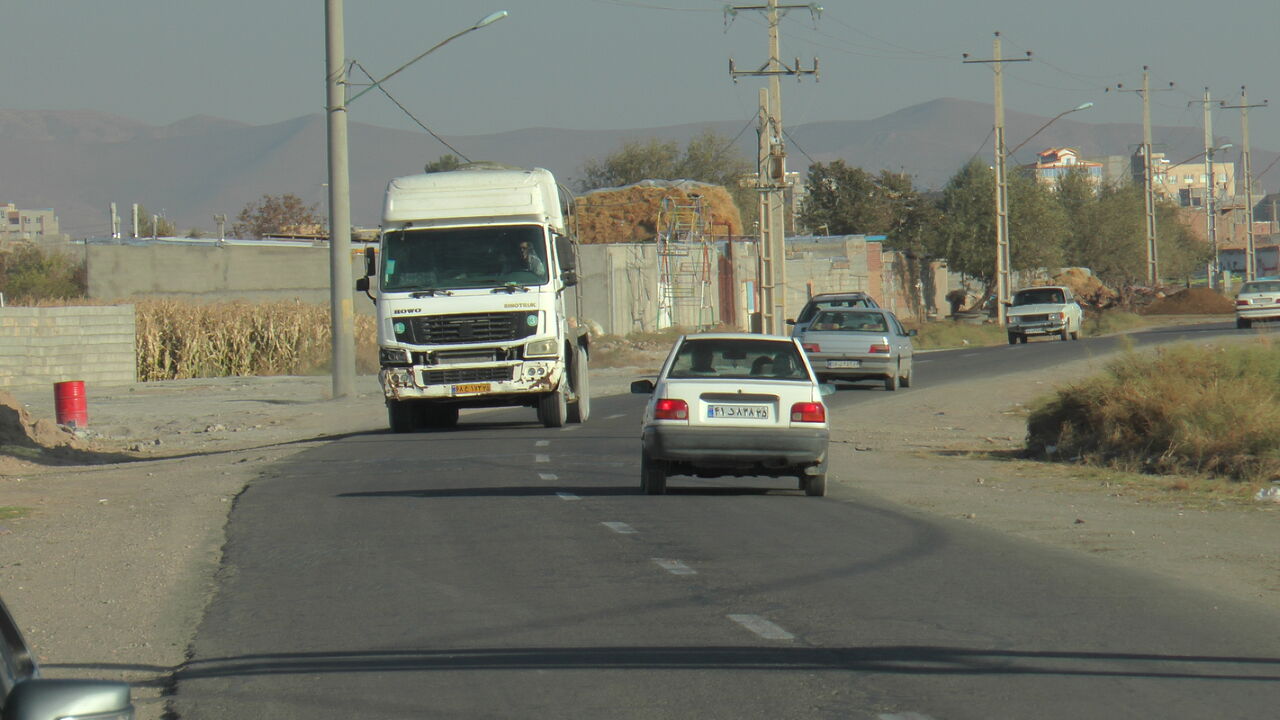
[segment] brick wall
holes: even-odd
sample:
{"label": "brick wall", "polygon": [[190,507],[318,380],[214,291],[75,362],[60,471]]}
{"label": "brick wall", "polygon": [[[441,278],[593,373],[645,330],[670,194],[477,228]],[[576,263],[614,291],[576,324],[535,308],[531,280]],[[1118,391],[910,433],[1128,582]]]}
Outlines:
{"label": "brick wall", "polygon": [[89,384],[115,385],[136,382],[135,323],[134,305],[58,307],[0,307],[0,389],[25,389],[42,387],[69,380],[82,380]]}

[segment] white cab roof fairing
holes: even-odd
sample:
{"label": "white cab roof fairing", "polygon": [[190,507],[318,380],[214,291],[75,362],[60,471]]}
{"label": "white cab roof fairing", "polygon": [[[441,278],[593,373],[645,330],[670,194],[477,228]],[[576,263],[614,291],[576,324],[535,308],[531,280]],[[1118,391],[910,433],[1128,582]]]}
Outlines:
{"label": "white cab roof fairing", "polygon": [[383,212],[383,227],[403,226],[409,223],[419,227],[466,224],[469,220],[481,224],[494,223],[529,223],[546,224],[563,235],[565,228],[556,181],[549,171],[539,168],[529,170],[477,168],[406,176],[392,179],[388,185]]}

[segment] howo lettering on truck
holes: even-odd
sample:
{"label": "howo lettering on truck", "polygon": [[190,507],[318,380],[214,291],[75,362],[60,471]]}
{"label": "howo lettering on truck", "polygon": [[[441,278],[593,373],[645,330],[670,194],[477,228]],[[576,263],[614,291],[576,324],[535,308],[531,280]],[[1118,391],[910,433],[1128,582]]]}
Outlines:
{"label": "howo lettering on truck", "polygon": [[588,421],[590,406],[588,362],[589,336],[570,322],[577,280],[575,246],[567,233],[558,185],[549,171],[476,163],[454,170],[391,179],[386,192],[378,253],[367,250],[366,276],[357,280],[356,289],[369,293],[376,275],[380,376],[391,429],[396,432],[455,426],[461,408],[520,406],[535,407],[539,421],[547,428]]}

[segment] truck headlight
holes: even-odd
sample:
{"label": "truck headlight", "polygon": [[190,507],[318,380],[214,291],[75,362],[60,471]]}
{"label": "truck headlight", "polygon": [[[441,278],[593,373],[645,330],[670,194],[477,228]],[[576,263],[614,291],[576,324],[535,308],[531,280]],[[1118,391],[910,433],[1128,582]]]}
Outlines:
{"label": "truck headlight", "polygon": [[552,338],[550,339],[539,340],[528,343],[525,347],[525,357],[542,356],[553,356],[558,355],[559,347],[558,339]]}
{"label": "truck headlight", "polygon": [[379,353],[379,360],[381,365],[412,365],[409,350],[402,348],[397,348],[381,347]]}

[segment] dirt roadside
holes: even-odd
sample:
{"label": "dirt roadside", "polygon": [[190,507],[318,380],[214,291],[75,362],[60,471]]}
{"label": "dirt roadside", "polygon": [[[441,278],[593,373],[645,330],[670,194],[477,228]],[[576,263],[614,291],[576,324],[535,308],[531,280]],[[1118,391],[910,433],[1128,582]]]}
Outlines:
{"label": "dirt roadside", "polygon": [[[348,433],[383,432],[386,419],[375,377],[360,377],[355,398],[330,402],[328,376],[195,380],[88,389],[90,443],[101,453],[124,453],[142,460],[94,465],[46,466],[0,453],[0,589],[51,677],[92,676],[133,681],[141,719],[162,717],[164,677],[180,662],[213,586],[227,513],[234,498],[265,464]],[[927,373],[919,373],[917,387],[895,393],[851,387],[840,390],[873,395],[834,417],[831,480],[837,497],[852,487],[920,511],[976,523],[1023,538],[1099,556],[1228,596],[1280,608],[1280,504],[1210,504],[1103,483],[1080,469],[1012,459],[975,459],[971,453],[1018,448],[1026,428],[1019,409],[1057,384],[1098,371],[1102,358],[973,384],[930,386]],[[643,369],[593,370],[596,395],[619,394]],[[52,389],[14,394],[34,419],[54,417]]]}

